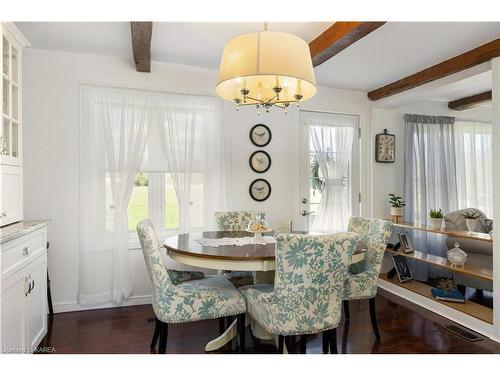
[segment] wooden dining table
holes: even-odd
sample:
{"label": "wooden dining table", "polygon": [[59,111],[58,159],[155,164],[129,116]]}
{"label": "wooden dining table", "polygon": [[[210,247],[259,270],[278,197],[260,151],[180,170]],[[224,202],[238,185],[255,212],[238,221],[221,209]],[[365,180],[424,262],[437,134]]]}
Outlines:
{"label": "wooden dining table", "polygon": [[[215,270],[248,271],[255,272],[255,283],[272,282],[274,278],[275,262],[275,243],[255,243],[240,245],[203,246],[199,241],[203,238],[218,238],[253,237],[253,233],[241,231],[204,231],[206,232],[186,233],[175,235],[166,239],[164,243],[168,256],[175,261],[186,265]],[[204,350],[211,351],[219,349],[232,340],[237,335],[236,320],[234,320],[224,333],[207,344]],[[273,336],[264,331],[256,322],[251,322],[253,335],[261,339],[272,339]],[[351,264],[358,263],[364,259],[364,249],[357,249],[353,255]],[[307,232],[292,232],[296,234],[307,234]],[[271,231],[267,236],[274,235]]]}

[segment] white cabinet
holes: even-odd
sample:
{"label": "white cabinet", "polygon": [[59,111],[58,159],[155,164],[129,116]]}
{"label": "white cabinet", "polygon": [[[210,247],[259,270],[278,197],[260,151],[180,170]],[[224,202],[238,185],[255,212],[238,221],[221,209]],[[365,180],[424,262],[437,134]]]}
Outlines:
{"label": "white cabinet", "polygon": [[35,350],[47,332],[47,269],[46,226],[5,243],[2,245],[2,251],[1,310],[0,351],[4,353],[30,353]]}
{"label": "white cabinet", "polygon": [[1,187],[2,193],[0,215],[0,226],[19,221],[23,219],[22,202],[23,198],[22,185],[22,169],[23,161],[22,156],[23,152],[22,147],[22,48],[30,44],[12,23],[0,23],[0,58],[2,87],[0,89],[1,112],[0,125],[0,165],[3,171],[5,166],[16,167],[20,169],[9,169],[1,174]]}
{"label": "white cabinet", "polygon": [[0,187],[0,226],[19,221],[23,219],[23,167],[14,166],[0,165],[1,186]]}

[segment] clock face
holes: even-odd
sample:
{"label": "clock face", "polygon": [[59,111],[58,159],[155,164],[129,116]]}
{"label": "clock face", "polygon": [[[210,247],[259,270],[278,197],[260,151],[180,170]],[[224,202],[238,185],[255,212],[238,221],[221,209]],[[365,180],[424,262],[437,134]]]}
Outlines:
{"label": "clock face", "polygon": [[376,136],[376,161],[383,162],[395,162],[395,136],[387,134],[381,134]]}
{"label": "clock face", "polygon": [[254,145],[259,147],[263,147],[269,144],[271,140],[272,136],[270,129],[266,125],[262,124],[257,124],[251,128],[249,136],[251,141]]}
{"label": "clock face", "polygon": [[249,159],[249,163],[252,170],[258,173],[263,173],[270,169],[271,164],[271,160],[270,156],[267,152],[263,151],[257,151],[253,153],[252,153]]}
{"label": "clock face", "polygon": [[268,181],[263,179],[256,179],[250,184],[249,191],[250,195],[254,200],[259,201],[264,201],[269,198],[269,197],[271,193],[271,187]]}

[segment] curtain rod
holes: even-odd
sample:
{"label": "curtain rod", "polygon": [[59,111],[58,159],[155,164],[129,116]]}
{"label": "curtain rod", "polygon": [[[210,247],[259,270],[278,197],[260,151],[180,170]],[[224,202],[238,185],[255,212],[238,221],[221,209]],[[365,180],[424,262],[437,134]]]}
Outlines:
{"label": "curtain rod", "polygon": [[219,98],[215,95],[206,94],[192,93],[170,91],[158,89],[142,87],[135,87],[119,84],[108,83],[104,82],[86,81],[79,81],[80,86],[106,87],[111,88],[133,90],[140,91],[161,93],[166,94],[181,95],[198,96],[202,97]]}

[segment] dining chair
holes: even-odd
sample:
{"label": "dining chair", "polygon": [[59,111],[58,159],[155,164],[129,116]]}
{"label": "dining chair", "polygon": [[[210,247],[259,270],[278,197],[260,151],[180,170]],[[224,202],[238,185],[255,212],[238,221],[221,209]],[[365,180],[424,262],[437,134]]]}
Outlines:
{"label": "dining chair", "polygon": [[387,241],[391,235],[393,227],[392,223],[386,220],[352,217],[349,222],[348,227],[348,232],[353,232],[358,234],[360,238],[360,246],[363,246],[366,250],[363,261],[351,266],[346,281],[345,279],[343,296],[344,304],[344,313],[346,320],[350,320],[349,305],[350,300],[368,299],[369,303],[370,316],[372,325],[376,338],[380,340],[380,335],[376,318],[375,297],[377,293],[377,282],[385,252]]}
{"label": "dining chair", "polygon": [[291,233],[292,229],[292,221],[290,220],[285,220],[281,221],[277,221],[275,224],[274,229],[276,234],[287,234]]}
{"label": "dining chair", "polygon": [[324,332],[328,340],[322,349],[324,353],[337,353],[336,330],[340,320],[343,288],[349,265],[359,237],[353,233],[339,233],[316,236],[292,234],[282,234],[277,236],[276,249],[276,270],[274,286],[267,284],[262,284],[240,288],[247,301],[247,313],[267,331],[278,336],[278,348],[282,353],[285,337],[300,336],[301,350],[305,354],[307,335]]}
{"label": "dining chair", "polygon": [[[215,217],[217,225],[217,229],[220,231],[247,231],[249,222],[255,218],[256,212],[236,211],[229,211],[227,212],[216,212]],[[248,285],[252,285],[254,282],[252,272],[244,271],[236,271],[226,270],[221,274],[237,287]]]}
{"label": "dining chair", "polygon": [[175,271],[166,268],[161,257],[160,246],[152,223],[148,220],[143,220],[137,224],[137,230],[153,290],[152,297],[152,303],[156,318],[156,324],[155,333],[151,344],[152,348],[156,348],[156,341],[159,336],[159,353],[166,353],[168,329],[169,324],[192,322],[219,318],[229,316],[236,317],[238,321],[238,327],[241,340],[239,344],[239,350],[244,352],[245,300],[241,292],[224,277],[216,276],[203,277],[203,273],[195,272]]}

